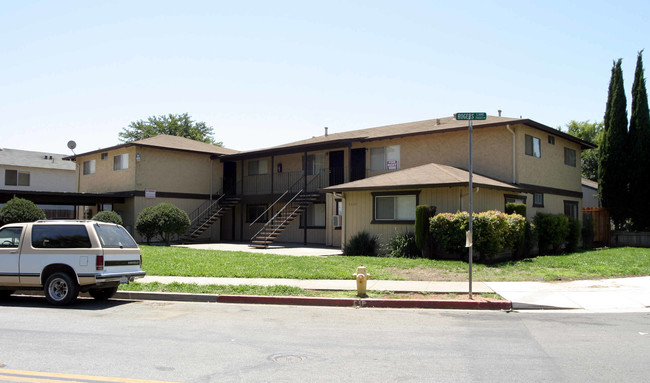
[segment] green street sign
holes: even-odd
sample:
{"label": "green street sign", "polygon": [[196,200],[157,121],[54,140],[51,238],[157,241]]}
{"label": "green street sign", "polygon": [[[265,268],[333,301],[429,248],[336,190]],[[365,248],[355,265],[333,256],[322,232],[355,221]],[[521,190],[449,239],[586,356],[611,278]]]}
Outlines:
{"label": "green street sign", "polygon": [[485,112],[473,112],[471,113],[457,113],[454,115],[456,120],[486,120],[487,116]]}

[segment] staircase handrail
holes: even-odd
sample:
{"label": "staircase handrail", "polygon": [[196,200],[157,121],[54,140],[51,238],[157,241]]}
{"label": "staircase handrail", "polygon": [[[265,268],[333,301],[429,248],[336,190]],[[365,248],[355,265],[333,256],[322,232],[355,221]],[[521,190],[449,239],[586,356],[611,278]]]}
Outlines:
{"label": "staircase handrail", "polygon": [[249,227],[256,223],[259,219],[265,215],[269,210],[273,208],[273,206],[281,200],[289,191],[290,190],[287,190],[275,201],[259,216],[252,222],[250,223]]}
{"label": "staircase handrail", "polygon": [[293,202],[303,191],[303,189],[302,189],[296,193],[275,215],[265,223],[262,227],[256,234],[251,237],[251,241],[255,238],[269,225],[275,220],[277,216],[285,210],[287,206]]}
{"label": "staircase handrail", "polygon": [[191,226],[195,223],[198,219],[203,217],[205,213],[211,211],[214,206],[218,204],[221,199],[226,195],[222,193],[216,200],[209,200],[205,201],[196,209],[188,216],[190,216]]}

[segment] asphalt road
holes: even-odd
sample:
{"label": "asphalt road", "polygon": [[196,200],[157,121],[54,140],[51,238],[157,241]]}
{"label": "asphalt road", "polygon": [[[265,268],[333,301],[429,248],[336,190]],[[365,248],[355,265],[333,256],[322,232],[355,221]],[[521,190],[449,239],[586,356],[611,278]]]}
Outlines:
{"label": "asphalt road", "polygon": [[0,304],[0,380],[40,381],[58,372],[58,381],[95,381],[101,377],[190,382],[525,382],[609,382],[613,381],[646,382],[650,376],[650,312],[597,314],[568,312],[499,312],[444,310],[368,309],[193,303],[113,301],[104,304],[84,299],[71,308],[54,308],[47,305],[43,298],[13,298]]}

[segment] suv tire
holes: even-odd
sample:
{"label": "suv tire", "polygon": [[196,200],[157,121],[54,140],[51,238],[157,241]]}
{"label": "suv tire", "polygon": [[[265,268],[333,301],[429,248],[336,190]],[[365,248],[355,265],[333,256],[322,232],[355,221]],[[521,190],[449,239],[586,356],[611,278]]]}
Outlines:
{"label": "suv tire", "polygon": [[44,287],[45,295],[48,302],[54,305],[61,306],[68,305],[75,301],[78,295],[79,287],[77,283],[66,273],[57,272],[48,277]]}
{"label": "suv tire", "polygon": [[113,297],[116,293],[118,289],[117,285],[116,287],[101,288],[95,289],[91,289],[88,291],[89,295],[95,299],[100,301],[104,301],[109,299]]}

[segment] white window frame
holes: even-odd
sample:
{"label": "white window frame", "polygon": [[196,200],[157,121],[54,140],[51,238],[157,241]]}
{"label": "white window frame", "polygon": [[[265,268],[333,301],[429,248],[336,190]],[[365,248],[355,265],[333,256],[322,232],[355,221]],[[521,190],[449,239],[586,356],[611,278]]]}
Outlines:
{"label": "white window frame", "polygon": [[[379,223],[384,222],[394,222],[398,221],[403,222],[415,222],[415,212],[418,201],[418,193],[387,194],[379,193],[377,194],[373,194],[373,222]],[[380,211],[385,213],[385,209],[379,206],[380,203],[389,203],[391,200],[393,213],[389,216],[378,216]]]}
{"label": "white window frame", "polygon": [[128,153],[125,153],[114,156],[113,170],[115,171],[128,169],[129,165],[129,155]]}
{"label": "white window frame", "polygon": [[374,171],[395,170],[399,170],[401,165],[401,151],[400,145],[391,145],[389,146],[370,148],[370,170]]}
{"label": "white window frame", "polygon": [[249,176],[261,175],[265,175],[269,173],[268,163],[268,159],[259,159],[257,160],[249,160],[247,166]]}
{"label": "white window frame", "polygon": [[[5,169],[5,186],[24,186],[29,187],[31,183],[31,179],[30,172],[11,169]],[[15,177],[16,181],[15,183],[9,183],[7,175],[10,172],[15,173]]]}
{"label": "white window frame", "polygon": [[82,167],[83,165],[83,175],[95,174],[96,168],[96,160],[92,160],[84,161]]}
{"label": "white window frame", "polygon": [[525,134],[525,154],[531,156],[538,158],[541,158],[541,140],[537,137]]}

